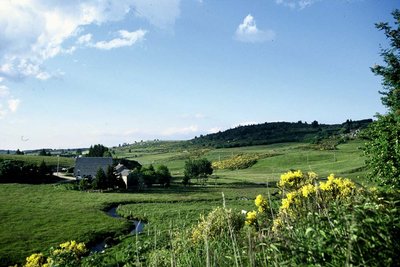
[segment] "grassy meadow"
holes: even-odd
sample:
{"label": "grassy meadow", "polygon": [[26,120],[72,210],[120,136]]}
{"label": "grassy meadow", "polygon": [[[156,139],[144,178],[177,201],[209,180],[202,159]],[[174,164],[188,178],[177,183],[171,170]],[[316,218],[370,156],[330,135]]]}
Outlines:
{"label": "grassy meadow", "polygon": [[[177,229],[188,229],[199,220],[199,215],[207,213],[216,207],[223,205],[222,192],[227,206],[237,211],[251,209],[255,195],[262,194],[271,196],[277,200],[275,183],[283,173],[291,169],[299,169],[316,172],[323,178],[331,173],[355,179],[358,183],[367,183],[364,179],[364,161],[360,148],[362,141],[353,141],[340,145],[336,151],[320,151],[306,143],[289,143],[237,148],[209,149],[180,148],[179,143],[170,142],[165,146],[135,147],[115,149],[115,157],[125,157],[136,160],[144,165],[152,164],[156,165],[164,164],[169,167],[174,178],[171,188],[152,188],[139,192],[84,192],[68,190],[66,184],[35,185],[13,184],[1,184],[0,205],[0,265],[6,266],[13,263],[22,263],[26,257],[35,252],[44,251],[65,241],[74,240],[91,244],[106,237],[110,237],[118,240],[118,244],[107,250],[104,254],[94,255],[94,260],[112,265],[124,262],[133,250],[135,238],[126,234],[130,226],[126,220],[113,218],[106,215],[104,210],[112,205],[120,204],[118,211],[121,215],[130,215],[147,220],[145,233],[139,235],[142,251],[136,251],[138,259],[154,247],[154,239],[158,239],[159,245],[169,241],[168,236]],[[181,184],[184,162],[190,157],[205,157],[213,161],[226,159],[235,155],[244,153],[265,155],[257,163],[248,169],[238,170],[216,170],[205,186],[196,185],[196,181],[192,181],[192,186],[184,188]],[[47,160],[57,160],[57,157],[42,157]],[[63,164],[70,166],[71,162],[68,158]],[[26,158],[30,156],[18,156]]]}
{"label": "grassy meadow", "polygon": [[13,160],[26,162],[27,164],[31,164],[38,165],[43,161],[49,166],[57,166],[58,163],[60,167],[73,167],[75,163],[75,162],[74,158],[62,157],[49,156],[27,155],[18,155],[4,154],[0,154],[0,161],[3,160]]}

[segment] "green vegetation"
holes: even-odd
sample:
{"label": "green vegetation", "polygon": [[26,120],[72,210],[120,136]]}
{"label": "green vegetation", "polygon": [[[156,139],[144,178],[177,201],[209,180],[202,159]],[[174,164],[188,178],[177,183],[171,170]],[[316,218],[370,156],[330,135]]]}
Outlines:
{"label": "green vegetation", "polygon": [[384,106],[388,107],[388,113],[384,115],[377,115],[377,121],[370,126],[366,135],[370,140],[366,146],[365,151],[367,158],[367,164],[370,170],[369,177],[377,181],[381,184],[390,186],[394,188],[400,188],[400,10],[394,10],[393,15],[397,29],[391,28],[388,23],[379,23],[375,26],[384,32],[390,43],[390,49],[382,49],[381,54],[386,66],[376,65],[371,69],[375,74],[382,77],[384,90],[381,94],[383,95],[381,99]]}
{"label": "green vegetation", "polygon": [[240,126],[225,131],[198,137],[189,141],[195,145],[206,146],[218,148],[227,147],[238,147],[256,145],[262,145],[289,142],[313,142],[317,143],[326,138],[336,136],[342,136],[351,135],[357,131],[366,128],[373,120],[368,119],[366,120],[354,121],[348,120],[342,124],[327,125],[325,124],[318,124],[317,120],[310,124],[304,123],[300,121],[296,123],[282,122],[276,122],[244,126]]}
{"label": "green vegetation", "polygon": [[59,157],[51,156],[53,157],[46,156],[24,155],[18,155],[0,154],[0,161],[8,160],[12,160],[26,163],[27,164],[31,164],[38,165],[42,162],[44,161],[47,165],[53,167],[57,167],[58,163],[60,168],[64,167],[66,168],[74,166],[74,160],[73,158],[65,157]]}
{"label": "green vegetation", "polygon": [[209,175],[213,174],[212,164],[209,160],[205,158],[200,158],[202,159],[189,159],[189,160],[185,162],[184,171],[184,176],[183,183],[185,186],[189,184],[191,179],[202,179],[202,181],[203,185],[204,185]]}
{"label": "green vegetation", "polygon": [[90,157],[111,157],[111,154],[108,148],[100,144],[97,144],[93,146],[90,146],[88,154],[85,156]]}

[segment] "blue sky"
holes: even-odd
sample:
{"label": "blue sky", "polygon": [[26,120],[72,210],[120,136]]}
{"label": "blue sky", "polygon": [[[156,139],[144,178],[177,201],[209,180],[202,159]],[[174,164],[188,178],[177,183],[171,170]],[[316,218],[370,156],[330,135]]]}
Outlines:
{"label": "blue sky", "polygon": [[385,113],[378,92],[381,88],[380,79],[371,73],[370,66],[381,63],[380,46],[387,47],[387,42],[382,32],[375,29],[374,23],[382,21],[392,22],[391,11],[400,7],[399,0],[144,0],[82,0],[78,1],[4,0],[0,2],[0,149],[17,149],[86,147],[98,143],[110,146],[142,140],[161,139],[187,139],[245,124],[278,121],[318,121],[322,123],[340,123],[346,120],[372,118],[376,112]]}

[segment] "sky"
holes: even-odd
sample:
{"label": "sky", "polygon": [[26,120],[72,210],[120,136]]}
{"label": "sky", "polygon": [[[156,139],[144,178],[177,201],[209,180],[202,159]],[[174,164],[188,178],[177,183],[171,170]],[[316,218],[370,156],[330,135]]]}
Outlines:
{"label": "sky", "polygon": [[386,112],[380,101],[381,79],[369,70],[375,64],[382,64],[380,49],[389,46],[386,37],[373,26],[378,22],[393,22],[391,12],[400,6],[399,0],[121,0],[53,0],[0,0],[0,149],[77,148],[99,143],[110,146],[144,140],[182,140],[243,125],[277,121],[334,123],[371,118],[377,113]]}

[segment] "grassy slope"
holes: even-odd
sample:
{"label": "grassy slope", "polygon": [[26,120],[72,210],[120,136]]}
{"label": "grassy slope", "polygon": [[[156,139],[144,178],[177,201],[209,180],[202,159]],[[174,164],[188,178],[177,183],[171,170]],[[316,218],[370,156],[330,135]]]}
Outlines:
{"label": "grassy slope", "polygon": [[[221,199],[221,191],[225,191],[226,198],[231,199],[242,197],[252,198],[255,194],[265,191],[265,188],[225,189],[215,188],[169,189],[161,191],[156,189],[146,193],[125,194],[111,193],[90,193],[65,190],[61,187],[50,185],[35,185],[1,184],[0,207],[0,265],[9,264],[22,261],[27,256],[34,252],[47,250],[50,246],[54,246],[64,241],[73,240],[88,242],[100,236],[104,237],[108,233],[120,233],[128,227],[124,221],[109,217],[101,210],[110,204],[123,202],[140,203],[141,207],[146,207],[146,203],[184,202],[201,201],[207,205]],[[180,204],[168,204],[173,206],[176,211],[180,210]],[[203,209],[199,209],[196,218]],[[196,208],[200,206],[193,204]]]}
{"label": "grassy slope", "polygon": [[[361,181],[358,177],[363,177],[365,172],[361,169],[364,165],[364,160],[362,156],[362,152],[359,148],[363,145],[363,141],[352,141],[345,144],[339,145],[337,150],[327,151],[322,151],[316,150],[308,144],[304,143],[290,143],[243,147],[237,148],[229,148],[215,149],[204,151],[203,156],[213,161],[222,160],[237,154],[246,153],[273,154],[278,156],[269,157],[259,160],[257,164],[248,169],[235,171],[223,170],[216,171],[214,177],[218,177],[217,183],[244,183],[249,182],[264,183],[268,181],[276,181],[281,173],[285,172],[290,169],[301,169],[305,171],[313,171],[318,173],[321,177],[325,177],[331,173],[341,175]],[[137,155],[137,157],[131,158],[144,165],[153,164],[157,165],[164,164],[169,167],[173,175],[182,177],[183,173],[184,162],[189,156],[194,154],[193,150],[179,149],[179,147],[174,147],[169,151],[161,151],[161,149],[144,150],[140,148],[135,147],[131,149],[131,153],[127,153],[126,150],[117,150],[117,157],[129,157],[133,155]]]}
{"label": "grassy slope", "polygon": [[34,164],[38,165],[43,161],[48,165],[53,166],[57,166],[59,160],[59,166],[62,167],[69,167],[74,166],[74,162],[75,162],[74,158],[60,157],[58,158],[54,156],[50,156],[18,155],[10,155],[2,154],[4,155],[0,155],[0,161],[3,160],[16,160],[25,162],[30,164]]}
{"label": "grassy slope", "polygon": [[[150,222],[149,230],[154,229],[162,223],[164,231],[167,225],[174,224],[182,225],[182,217],[187,225],[197,221],[199,214],[221,204],[221,191],[224,192],[229,206],[246,209],[252,207],[252,200],[258,193],[266,193],[267,188],[253,184],[269,181],[276,181],[281,173],[291,169],[313,170],[323,177],[332,172],[341,175],[354,178],[363,177],[363,172],[359,171],[364,161],[358,148],[363,143],[356,141],[340,145],[337,151],[317,151],[310,148],[307,144],[293,143],[202,151],[206,157],[212,160],[224,159],[238,153],[266,153],[279,155],[262,159],[249,169],[235,171],[219,170],[213,175],[214,179],[210,179],[210,184],[218,183],[218,187],[208,186],[207,188],[193,187],[189,189],[178,187],[163,190],[153,189],[146,193],[125,194],[121,193],[90,193],[65,190],[58,186],[48,185],[29,185],[7,184],[0,185],[0,200],[2,204],[0,208],[0,265],[20,261],[35,251],[45,251],[50,247],[67,240],[75,240],[87,242],[98,236],[103,236],[109,233],[118,233],[128,228],[124,221],[108,217],[101,210],[112,203],[132,203],[125,207],[139,216],[146,216]],[[134,159],[143,164],[166,164],[175,175],[182,175],[185,157],[194,152],[172,146],[167,149],[141,148],[140,155],[138,150],[131,149],[131,153],[125,150],[117,150],[117,156],[138,154]],[[246,183],[246,187],[236,185]],[[251,200],[239,200],[244,197]],[[177,183],[182,178],[177,177]]]}

